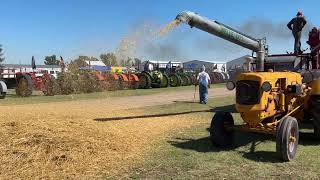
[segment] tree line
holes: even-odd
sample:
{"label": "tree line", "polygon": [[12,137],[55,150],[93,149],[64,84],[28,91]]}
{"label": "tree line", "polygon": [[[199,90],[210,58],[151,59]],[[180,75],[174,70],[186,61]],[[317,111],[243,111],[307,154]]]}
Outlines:
{"label": "tree line", "polygon": [[[137,58],[117,59],[116,55],[113,53],[108,53],[104,54],[101,54],[100,57],[101,61],[107,66],[122,66],[127,67],[138,66],[141,62],[141,60]],[[79,57],[70,61],[68,67],[69,65],[69,69],[74,69],[80,67],[86,66],[87,65],[86,61],[99,61],[99,59],[95,57],[85,56],[79,56]],[[47,65],[59,65],[60,60],[58,59],[56,55],[52,55],[50,56],[46,56],[44,60],[44,64]]]}
{"label": "tree line", "polygon": [[[127,59],[118,59],[116,55],[115,54],[111,52],[112,53],[106,53],[99,56],[102,62],[107,66],[120,66],[127,67],[138,66],[140,65],[142,61],[138,58],[132,58],[128,57]],[[83,56],[79,56],[78,58],[71,60],[68,64],[69,69],[78,69],[79,67],[83,67],[87,65],[86,61],[98,61],[99,59],[95,57]],[[44,59],[44,64],[47,65],[59,65],[60,63],[60,57],[59,59],[56,55],[52,55],[50,56],[46,56]],[[0,63],[2,63],[5,59],[4,57],[2,45],[0,43]]]}

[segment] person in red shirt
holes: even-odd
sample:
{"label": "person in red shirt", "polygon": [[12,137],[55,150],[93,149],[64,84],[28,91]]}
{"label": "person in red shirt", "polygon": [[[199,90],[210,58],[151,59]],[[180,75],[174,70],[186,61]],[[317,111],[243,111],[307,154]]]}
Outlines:
{"label": "person in red shirt", "polygon": [[[320,35],[319,30],[315,27],[313,27],[313,28],[309,33],[308,41],[307,42],[310,46],[310,47],[311,52],[314,48],[320,44]],[[320,62],[319,61],[319,50],[315,50],[317,51],[313,51],[311,55],[313,56],[312,63],[312,68],[315,69],[319,69]]]}

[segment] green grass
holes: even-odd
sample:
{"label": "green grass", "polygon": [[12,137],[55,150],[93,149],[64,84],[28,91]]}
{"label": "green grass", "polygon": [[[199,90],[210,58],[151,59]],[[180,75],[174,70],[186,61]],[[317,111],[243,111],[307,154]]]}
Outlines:
{"label": "green grass", "polygon": [[[164,139],[157,141],[152,152],[146,155],[143,162],[136,163],[128,173],[130,178],[141,179],[141,178],[154,179],[221,179],[225,178],[230,179],[294,179],[298,178],[311,179],[320,179],[320,141],[310,137],[310,134],[301,134],[300,140],[296,157],[292,162],[282,162],[278,160],[275,150],[276,148],[274,138],[267,135],[262,135],[240,132],[236,133],[235,143],[234,147],[228,150],[221,149],[213,146],[208,137],[208,129],[213,113],[211,112],[198,112],[183,115],[188,117],[197,119],[200,121],[189,128],[181,129],[173,132]],[[234,111],[233,106],[234,99],[230,97],[211,99],[207,106],[189,102],[179,102],[173,105],[159,106],[146,109],[146,113],[156,114],[167,113],[204,111],[209,109]],[[242,123],[239,114],[233,113],[237,124]]]}
{"label": "green grass", "polygon": [[[32,96],[30,97],[24,97],[24,98],[16,96],[14,90],[10,90],[5,99],[0,100],[0,105],[10,105],[23,104],[27,104],[46,103],[51,102],[74,101],[78,100],[97,99],[101,99],[111,97],[137,96],[153,94],[167,92],[171,92],[189,90],[193,90],[195,86],[184,86],[180,87],[159,88],[147,89],[125,90],[112,91],[98,92],[86,94],[59,95],[51,96],[44,96],[42,92],[38,91],[34,91]],[[217,84],[211,86],[214,88],[225,87],[224,83],[220,84]]]}

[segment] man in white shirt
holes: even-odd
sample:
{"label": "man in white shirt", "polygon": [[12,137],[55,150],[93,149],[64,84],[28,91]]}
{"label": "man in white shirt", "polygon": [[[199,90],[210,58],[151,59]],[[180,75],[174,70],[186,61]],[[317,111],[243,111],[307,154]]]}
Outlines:
{"label": "man in white shirt", "polygon": [[198,75],[197,78],[199,86],[199,90],[200,104],[207,104],[208,100],[208,88],[210,85],[210,76],[205,71],[205,66],[203,65],[201,69],[201,71]]}

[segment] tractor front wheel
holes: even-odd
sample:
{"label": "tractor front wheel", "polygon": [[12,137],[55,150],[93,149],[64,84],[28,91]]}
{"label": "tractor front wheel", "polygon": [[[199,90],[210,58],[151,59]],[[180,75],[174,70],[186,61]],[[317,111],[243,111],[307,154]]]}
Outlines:
{"label": "tractor front wheel", "polygon": [[231,114],[228,112],[219,111],[218,113],[217,111],[212,119],[210,129],[210,139],[213,144],[219,147],[224,147],[224,148],[232,146],[234,137],[234,132],[232,128],[234,125],[234,120]]}
{"label": "tractor front wheel", "polygon": [[280,159],[284,161],[288,161],[292,160],[295,156],[298,144],[299,138],[299,129],[297,120],[293,117],[289,116],[284,118],[280,121],[280,122],[277,128],[276,141],[276,147],[277,153]]}

